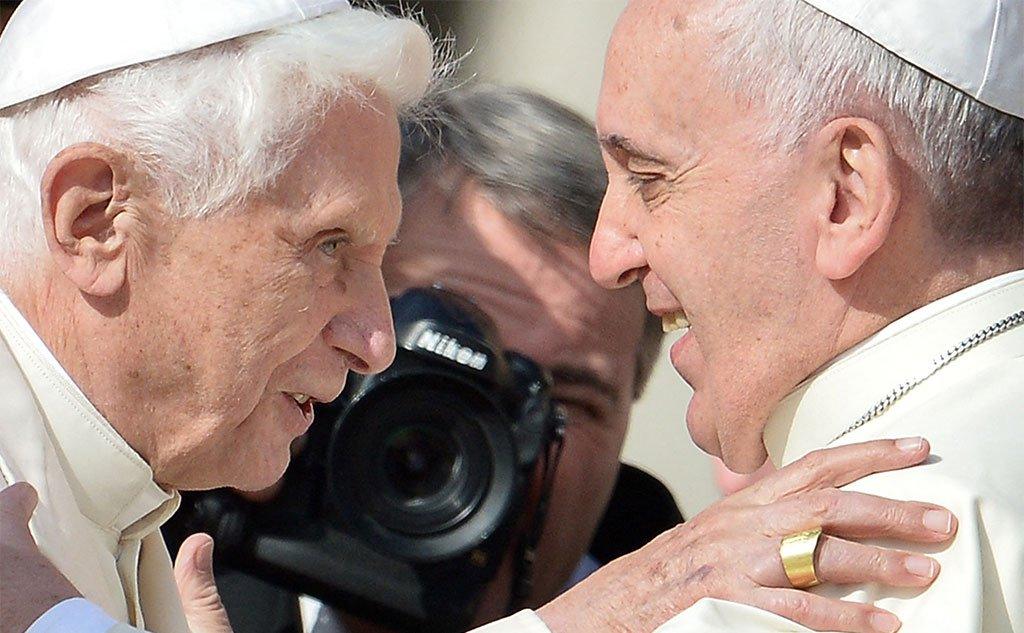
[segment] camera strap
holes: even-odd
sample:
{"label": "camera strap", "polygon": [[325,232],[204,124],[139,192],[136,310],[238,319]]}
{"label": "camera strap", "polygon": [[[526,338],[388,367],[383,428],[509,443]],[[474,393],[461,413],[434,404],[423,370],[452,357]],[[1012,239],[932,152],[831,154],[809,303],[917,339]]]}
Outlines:
{"label": "camera strap", "polygon": [[559,422],[553,426],[547,448],[544,452],[543,456],[541,489],[536,509],[529,525],[517,545],[515,568],[511,592],[506,612],[510,615],[522,609],[533,588],[533,574],[537,546],[543,532],[556,472],[563,452],[565,433],[565,413],[560,410],[557,414]]}

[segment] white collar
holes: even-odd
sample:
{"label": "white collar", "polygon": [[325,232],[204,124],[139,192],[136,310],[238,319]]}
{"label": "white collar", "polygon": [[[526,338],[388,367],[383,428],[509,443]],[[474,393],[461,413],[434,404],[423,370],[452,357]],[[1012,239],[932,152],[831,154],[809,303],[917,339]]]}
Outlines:
{"label": "white collar", "polygon": [[140,538],[157,529],[176,510],[180,500],[178,493],[165,491],[154,481],[152,469],[127,443],[93,406],[5,293],[0,292],[0,336],[6,342],[36,398],[80,511],[100,527]]}
{"label": "white collar", "polygon": [[809,452],[827,445],[896,385],[926,368],[932,360],[963,339],[1007,316],[1007,295],[1017,310],[1024,308],[1024,269],[988,279],[923,306],[890,324],[833,360],[803,382],[780,403],[769,417],[764,433],[764,441],[771,460],[778,465],[788,464]]}

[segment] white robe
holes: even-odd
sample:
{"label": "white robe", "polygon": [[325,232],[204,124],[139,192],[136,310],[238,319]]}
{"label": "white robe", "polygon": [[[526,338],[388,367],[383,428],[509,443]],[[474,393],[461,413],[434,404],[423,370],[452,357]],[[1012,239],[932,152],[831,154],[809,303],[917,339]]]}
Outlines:
{"label": "white robe", "polygon": [[[821,586],[812,590],[821,595],[874,604],[897,614],[904,623],[900,633],[995,633],[1024,632],[1024,376],[1024,324],[978,345],[933,374],[898,400],[887,411],[837,440],[831,441],[901,383],[928,369],[932,360],[992,324],[1024,308],[1024,272],[1019,271],[982,282],[911,313],[836,359],[786,398],[771,417],[764,436],[772,461],[782,466],[817,448],[884,438],[923,436],[931,443],[933,458],[924,466],[872,475],[844,488],[898,499],[927,501],[949,507],[959,519],[958,533],[950,546],[942,548],[891,543],[882,544],[927,553],[938,560],[942,571],[931,587],[923,591],[899,590],[876,586]],[[740,629],[753,632],[810,631],[781,617],[741,605],[711,600],[687,610],[659,629],[663,633]]]}
{"label": "white robe", "polygon": [[[831,441],[899,384],[925,370],[936,357],[997,321],[1024,308],[1024,270],[985,281],[928,305],[900,319],[842,355],[807,380],[781,403],[766,426],[765,442],[774,463],[786,465],[814,449],[875,439],[923,436],[931,442],[933,457],[923,466],[869,476],[844,488],[897,499],[928,501],[950,508],[959,518],[958,534],[947,548],[878,542],[883,545],[930,554],[941,563],[941,574],[924,592],[873,586],[816,586],[814,593],[847,600],[869,602],[895,613],[904,622],[900,633],[1024,633],[1024,324],[988,340],[946,365],[894,403],[887,411],[836,441]],[[704,633],[715,631],[754,633],[811,633],[808,629],[769,612],[724,600],[702,599],[656,630],[660,633]],[[547,632],[536,615],[525,611],[514,619],[498,621],[476,633]]]}
{"label": "white robe", "polygon": [[[903,620],[902,633],[1024,633],[1024,439],[1024,326],[1017,327],[975,347],[945,366],[898,400],[882,414],[837,441],[832,440],[899,384],[922,373],[934,359],[988,326],[1024,308],[1024,270],[980,283],[916,310],[845,353],[802,384],[779,405],[766,426],[765,441],[773,461],[782,466],[817,448],[874,439],[924,436],[931,442],[933,458],[924,466],[869,476],[845,488],[893,498],[926,501],[944,505],[958,515],[959,531],[951,545],[941,548],[890,543],[886,544],[934,555],[943,568],[938,578],[929,589],[912,591],[873,586],[820,586],[811,590],[821,595],[872,603],[895,613]],[[808,629],[769,612],[722,600],[704,598],[657,629],[658,633],[702,633],[719,630],[752,633],[811,633]],[[478,629],[474,633],[549,633],[533,611],[525,611]]]}
{"label": "white robe", "polygon": [[0,292],[0,488],[16,481],[28,481],[39,493],[39,503],[29,526],[40,548],[87,599],[118,621],[145,626],[155,633],[184,633],[188,631],[172,574],[172,566],[158,527],[178,508],[179,494],[166,492],[154,482],[152,471],[89,402],[6,295]]}

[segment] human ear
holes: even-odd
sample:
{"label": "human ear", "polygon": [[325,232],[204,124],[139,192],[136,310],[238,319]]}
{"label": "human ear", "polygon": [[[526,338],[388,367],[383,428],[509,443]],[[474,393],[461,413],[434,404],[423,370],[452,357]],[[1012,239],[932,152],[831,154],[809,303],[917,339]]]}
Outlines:
{"label": "human ear", "polygon": [[830,122],[815,138],[825,171],[832,182],[834,193],[832,207],[823,207],[816,220],[817,242],[815,261],[818,271],[831,280],[845,279],[856,273],[882,245],[889,235],[900,201],[897,158],[884,130],[870,120],[859,118],[843,118]]}
{"label": "human ear", "polygon": [[108,297],[120,291],[126,282],[126,235],[131,223],[127,221],[127,161],[123,155],[107,147],[92,143],[73,145],[59,153],[48,165],[41,184],[43,226],[49,252],[64,275],[84,293],[99,297]]}

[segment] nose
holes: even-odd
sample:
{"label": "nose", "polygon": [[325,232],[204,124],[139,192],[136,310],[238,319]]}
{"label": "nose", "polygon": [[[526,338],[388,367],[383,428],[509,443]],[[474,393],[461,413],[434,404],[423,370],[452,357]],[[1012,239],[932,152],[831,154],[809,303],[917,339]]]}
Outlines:
{"label": "nose", "polygon": [[616,208],[616,203],[610,192],[604,198],[590,247],[589,262],[591,275],[598,284],[608,289],[616,289],[628,286],[636,281],[648,265],[643,249],[632,226],[621,217],[623,209]]}
{"label": "nose", "polygon": [[395,335],[389,301],[382,278],[378,275],[372,286],[358,297],[352,297],[347,310],[334,316],[325,329],[325,337],[329,345],[345,353],[351,369],[356,372],[364,374],[377,373],[385,369],[393,362],[396,351]]}

